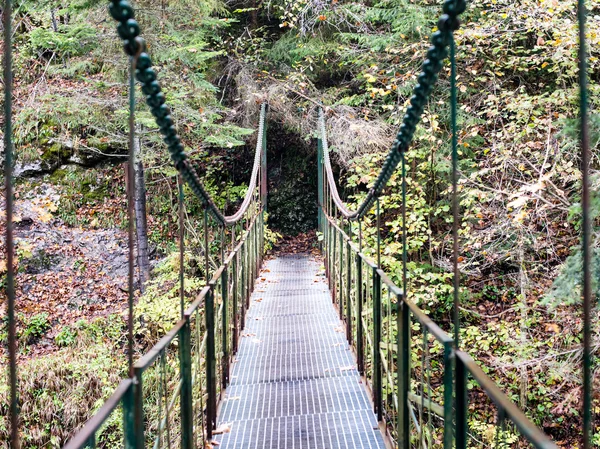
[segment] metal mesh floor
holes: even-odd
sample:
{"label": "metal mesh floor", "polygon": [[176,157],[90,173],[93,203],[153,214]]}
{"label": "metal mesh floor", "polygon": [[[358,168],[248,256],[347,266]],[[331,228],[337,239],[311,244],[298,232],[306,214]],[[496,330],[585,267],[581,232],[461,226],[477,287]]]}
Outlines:
{"label": "metal mesh floor", "polygon": [[232,367],[231,382],[219,412],[218,425],[228,424],[229,432],[215,437],[220,447],[227,449],[304,449],[385,448],[370,401],[356,369],[356,361],[345,339],[345,330],[331,302],[324,274],[320,272],[321,262],[308,256],[284,256],[266,263],[251,299],[251,304],[237,354]]}

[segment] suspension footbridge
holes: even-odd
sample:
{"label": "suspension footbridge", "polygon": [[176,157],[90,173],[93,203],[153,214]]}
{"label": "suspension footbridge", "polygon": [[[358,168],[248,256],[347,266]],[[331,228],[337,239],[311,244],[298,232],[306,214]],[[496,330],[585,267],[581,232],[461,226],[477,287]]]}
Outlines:
{"label": "suspension footbridge", "polygon": [[[174,327],[139,360],[133,360],[133,248],[130,253],[129,344],[129,376],[121,382],[109,399],[65,447],[71,449],[103,447],[148,448],[307,448],[438,448],[531,447],[546,449],[558,447],[496,385],[460,344],[458,247],[457,132],[456,73],[454,35],[466,6],[465,0],[446,0],[399,132],[377,179],[360,204],[351,207],[341,199],[332,169],[327,139],[326,112],[322,110],[316,120],[319,224],[322,257],[296,256],[263,261],[267,187],[266,130],[267,104],[261,106],[252,174],[245,197],[236,213],[228,216],[217,208],[186,155],[129,1],[112,0],[109,6],[130,63],[131,124],[135,105],[135,78],[139,83],[177,169],[204,207],[203,232],[206,248],[215,243],[220,249],[219,269],[212,272],[199,296],[185,299],[181,272],[181,317]],[[444,61],[449,57],[450,65],[454,219],[454,321],[445,331],[406,295],[406,233],[403,229],[402,286],[392,281],[379,262],[363,254],[361,220],[374,209],[379,230],[379,197],[397,170],[406,194],[405,155]],[[10,1],[5,11],[6,151],[8,264],[7,283],[11,393],[11,446],[20,447],[14,319],[15,307],[11,225],[12,171]],[[584,317],[583,448],[590,449],[591,419],[590,334],[591,286],[588,250],[584,255]],[[588,180],[589,151],[586,123],[585,47],[582,34],[580,56],[583,177],[584,249],[590,237]],[[492,419],[486,432],[469,427],[470,417],[483,407]],[[129,209],[130,237],[133,243],[133,210]],[[581,1],[580,26],[583,34],[585,18]],[[104,437],[110,424],[110,442]],[[400,213],[407,216],[405,202]]]}

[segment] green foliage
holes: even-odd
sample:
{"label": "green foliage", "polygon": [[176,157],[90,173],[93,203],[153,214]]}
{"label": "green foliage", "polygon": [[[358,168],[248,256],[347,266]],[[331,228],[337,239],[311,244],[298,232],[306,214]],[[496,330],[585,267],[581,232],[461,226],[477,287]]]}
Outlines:
{"label": "green foliage", "polygon": [[76,343],[77,339],[77,330],[70,327],[71,326],[66,326],[61,329],[61,331],[55,336],[54,340],[57,346],[62,347],[72,346]]}
{"label": "green foliage", "polygon": [[[264,229],[264,248],[265,252],[270,251],[277,243],[282,237],[281,233],[271,230],[265,223]],[[268,220],[265,217],[265,222]]]}
{"label": "green foliage", "polygon": [[27,319],[24,323],[24,328],[20,336],[21,339],[28,343],[30,343],[44,336],[51,326],[48,317],[49,319],[48,313],[40,313],[34,315]]}
{"label": "green foliage", "polygon": [[[581,303],[581,291],[583,283],[583,260],[581,248],[582,247],[578,246],[572,249],[572,254],[568,256],[561,268],[560,273],[553,282],[551,290],[545,296],[545,303],[554,307],[569,305],[577,305]],[[600,297],[600,248],[597,247],[592,250],[592,269],[591,273],[592,283],[592,290],[596,297]]]}
{"label": "green foliage", "polygon": [[[167,333],[176,322],[180,319],[181,313],[179,291],[179,256],[178,252],[172,252],[162,263],[157,266],[153,272],[154,277],[147,284],[145,293],[141,296],[136,307],[136,312],[140,319],[136,326],[136,333],[151,341],[155,341]],[[192,266],[195,262],[195,255],[190,251],[186,251],[184,258],[184,265],[186,270],[185,285],[186,298],[193,298],[206,283],[205,278],[194,274]]]}
{"label": "green foliage", "polygon": [[[62,447],[72,435],[73,429],[80,428],[100,407],[109,396],[125,373],[126,360],[120,351],[114,351],[112,346],[104,343],[64,348],[51,355],[22,361],[19,368],[21,373],[28,373],[19,378],[20,415],[22,422],[22,441],[25,448],[44,447],[53,448]],[[0,383],[0,409],[8,410],[9,391],[5,376]],[[3,413],[0,417],[0,446],[6,448],[2,443],[9,441],[7,415]],[[120,420],[115,420],[111,417],[108,427],[104,428],[102,432],[118,436],[119,432]]]}
{"label": "green foliage", "polygon": [[79,56],[86,54],[97,47],[98,43],[97,31],[86,24],[78,24],[71,26],[62,25],[56,32],[50,29],[36,28],[29,35],[31,50],[35,53],[47,54],[48,53],[55,55],[61,58]]}

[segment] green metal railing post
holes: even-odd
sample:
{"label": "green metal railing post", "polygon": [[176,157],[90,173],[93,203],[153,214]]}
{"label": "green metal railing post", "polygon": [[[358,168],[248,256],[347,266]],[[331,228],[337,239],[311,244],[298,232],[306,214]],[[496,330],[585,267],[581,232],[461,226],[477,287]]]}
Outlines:
{"label": "green metal railing post", "polygon": [[233,352],[236,353],[238,348],[239,329],[238,328],[238,286],[238,252],[236,252],[232,260],[232,273],[233,277],[232,282],[233,282],[232,293],[233,321]]}
{"label": "green metal railing post", "polygon": [[357,367],[360,374],[364,376],[364,336],[363,321],[362,317],[363,313],[363,303],[364,299],[362,261],[360,254],[356,254],[357,276],[356,282],[357,284],[356,312],[357,326],[357,338],[356,342],[357,360]]}
{"label": "green metal railing post", "polygon": [[468,411],[467,373],[463,361],[457,357],[455,359],[456,381],[456,449],[467,449],[467,443],[468,421],[467,415]]}
{"label": "green metal railing post", "polygon": [[221,381],[222,389],[226,388],[229,382],[229,359],[228,336],[228,325],[229,327],[228,318],[228,272],[229,266],[226,264],[221,276],[222,296],[222,305],[223,309],[222,318],[222,345],[223,351]]}
{"label": "green metal railing post", "polygon": [[134,417],[133,430],[134,435],[133,437],[135,441],[134,444],[137,449],[144,449],[145,445],[144,426],[143,399],[143,370],[140,368],[134,368],[133,401],[134,399],[133,410]]}
{"label": "green metal railing post", "polygon": [[[260,188],[261,198],[261,202],[263,214],[267,212],[267,197],[268,193],[267,184],[267,125],[266,118],[263,124],[262,143],[261,166],[261,183]],[[267,106],[263,102],[262,108],[266,109],[265,110],[265,114],[266,116]]]}
{"label": "green metal railing post", "polygon": [[453,449],[453,436],[454,432],[453,425],[453,357],[454,341],[444,342],[444,357],[443,361],[444,365],[444,378],[443,376],[444,389],[444,449]]}
{"label": "green metal railing post", "polygon": [[329,227],[330,229],[328,218],[324,216],[323,219],[324,231],[324,244],[325,264],[324,262],[326,273],[326,277],[328,281],[328,287],[331,287],[330,270],[330,244]]}
{"label": "green metal railing post", "polygon": [[246,247],[247,241],[243,241],[241,248],[241,261],[240,263],[241,267],[240,298],[241,306],[240,327],[240,331],[245,328],[246,302],[246,284],[247,280],[246,275],[246,268],[245,257]]}
{"label": "green metal railing post", "polygon": [[337,290],[336,266],[337,230],[332,226],[330,226],[332,230],[331,231],[333,235],[333,241],[332,246],[330,250],[332,262],[331,269],[331,279],[330,279],[332,291],[331,290],[332,300],[334,304],[336,300]]}
{"label": "green metal railing post", "polygon": [[187,318],[185,324],[181,329],[179,333],[179,352],[181,387],[180,391],[181,433],[181,439],[182,449],[194,449],[194,434],[192,384],[191,342],[191,332],[189,320]]}
{"label": "green metal railing post", "polygon": [[351,272],[352,268],[351,249],[350,241],[348,240],[346,244],[346,327],[347,339],[350,345],[352,345],[352,317],[351,302],[350,298],[351,294],[351,280],[352,276]]}
{"label": "green metal railing post", "polygon": [[407,305],[404,301],[404,295],[397,295],[398,309],[397,322],[398,330],[397,334],[398,358],[397,362],[398,396],[398,449],[410,449],[410,414],[408,402],[408,396],[410,389],[410,311]]}
{"label": "green metal railing post", "polygon": [[373,283],[373,386],[374,406],[378,421],[382,421],[383,416],[382,403],[383,405],[382,390],[382,372],[380,346],[381,340],[381,278],[376,268],[372,267]]}
{"label": "green metal railing post", "polygon": [[322,141],[319,137],[318,142],[317,167],[318,179],[318,227],[319,231],[324,232],[323,213],[323,170],[322,163],[323,154]]}
{"label": "green metal railing post", "polygon": [[135,449],[137,440],[135,430],[136,432],[135,423],[135,399],[134,395],[135,385],[131,385],[127,390],[123,398],[122,407],[123,405],[123,419],[124,441],[124,445],[125,449]]}
{"label": "green metal railing post", "polygon": [[344,258],[343,256],[344,240],[342,235],[340,231],[339,241],[340,245],[339,246],[339,285],[338,298],[339,316],[341,320],[343,320],[344,304],[344,281],[343,277],[344,269]]}
{"label": "green metal railing post", "polygon": [[207,436],[208,440],[212,439],[213,431],[216,424],[217,403],[216,386],[216,365],[215,342],[215,321],[214,298],[214,285],[211,285],[208,293],[206,297],[205,310],[205,315],[207,335],[206,352],[206,370],[207,392],[208,396],[207,405]]}
{"label": "green metal railing post", "polygon": [[247,238],[245,242],[244,260],[245,280],[244,299],[245,307],[245,311],[247,311],[249,307],[249,300],[251,288],[251,277],[250,266],[249,262],[250,256],[251,236],[248,232]]}
{"label": "green metal railing post", "polygon": [[253,261],[254,273],[254,277],[255,281],[258,276],[259,272],[259,268],[260,268],[258,264],[259,257],[258,244],[258,229],[256,221],[253,226],[254,242],[254,256]]}

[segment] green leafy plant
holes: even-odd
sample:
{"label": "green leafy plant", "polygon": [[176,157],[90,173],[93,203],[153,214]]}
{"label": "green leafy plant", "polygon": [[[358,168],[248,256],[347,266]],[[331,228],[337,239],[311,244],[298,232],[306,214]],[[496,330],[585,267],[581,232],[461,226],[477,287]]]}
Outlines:
{"label": "green leafy plant", "polygon": [[77,341],[77,329],[74,329],[69,326],[64,326],[61,330],[55,337],[54,340],[57,346],[62,347],[73,346]]}
{"label": "green leafy plant", "polygon": [[24,323],[24,328],[20,336],[25,342],[30,343],[44,336],[51,326],[49,320],[49,314],[44,312],[34,315],[28,319]]}

